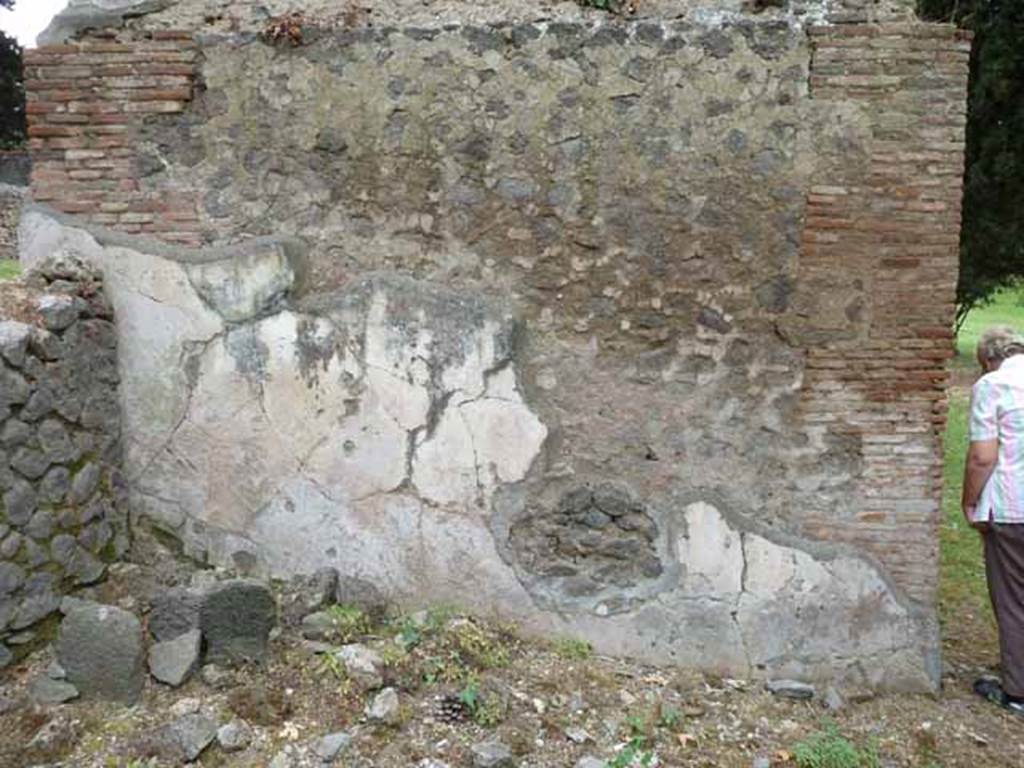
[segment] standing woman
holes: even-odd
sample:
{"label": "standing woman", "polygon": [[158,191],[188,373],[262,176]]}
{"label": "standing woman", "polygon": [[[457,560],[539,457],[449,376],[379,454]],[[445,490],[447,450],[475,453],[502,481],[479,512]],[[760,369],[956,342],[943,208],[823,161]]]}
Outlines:
{"label": "standing woman", "polygon": [[1024,715],[1024,336],[1008,327],[998,326],[984,331],[977,345],[977,358],[983,373],[972,389],[969,428],[970,443],[966,460],[961,507],[968,523],[982,534],[988,587],[998,628],[1001,656],[1002,680],[984,677],[974,683],[975,692],[1009,710]]}

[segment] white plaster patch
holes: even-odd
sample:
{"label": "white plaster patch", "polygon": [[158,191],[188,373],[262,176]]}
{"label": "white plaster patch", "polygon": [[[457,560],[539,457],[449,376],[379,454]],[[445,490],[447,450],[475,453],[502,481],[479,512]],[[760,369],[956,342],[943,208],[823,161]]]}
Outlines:
{"label": "white plaster patch", "polygon": [[513,391],[514,399],[485,397],[462,404],[459,409],[470,433],[481,483],[490,491],[499,483],[515,482],[524,478],[537,455],[547,435],[547,429],[521,400]]}
{"label": "white plaster patch", "polygon": [[423,498],[440,505],[453,505],[478,496],[478,483],[477,462],[472,435],[458,408],[448,408],[441,417],[432,435],[417,446],[413,464],[413,484]]}
{"label": "white plaster patch", "polygon": [[741,536],[730,527],[717,509],[707,503],[699,502],[688,506],[685,511],[686,535],[679,538],[678,545],[679,559],[683,567],[681,587],[688,593],[695,595],[708,595],[728,599],[735,598],[741,591],[744,563]]}

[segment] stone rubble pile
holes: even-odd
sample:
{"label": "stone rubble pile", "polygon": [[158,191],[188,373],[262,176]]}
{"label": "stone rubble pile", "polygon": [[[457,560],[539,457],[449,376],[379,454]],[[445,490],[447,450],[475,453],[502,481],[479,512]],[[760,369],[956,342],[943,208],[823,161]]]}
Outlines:
{"label": "stone rubble pile", "polygon": [[[57,663],[32,684],[39,703],[55,703],[58,697],[65,701],[78,696],[102,699],[132,705],[138,701],[144,687],[146,667],[155,680],[175,688],[183,684],[203,662],[237,664],[264,661],[271,630],[276,625],[276,603],[267,585],[252,580],[230,579],[202,588],[175,589],[163,594],[149,615],[150,642],[148,648],[142,622],[135,614],[116,606],[66,596],[60,605],[63,615],[55,645]],[[167,618],[175,611],[180,611],[186,601],[195,608],[192,625],[180,625],[180,634],[168,630]]]}
{"label": "stone rubble pile", "polygon": [[[133,612],[117,606],[69,596],[60,601],[61,620],[54,645],[56,661],[28,684],[29,698],[38,706],[51,707],[84,699],[100,699],[131,707],[140,702],[146,683],[146,671],[158,683],[177,689],[197,673],[210,687],[221,688],[230,671],[265,662],[279,613],[278,600],[267,585],[254,579],[228,578],[203,572],[193,575],[191,585],[166,588],[153,595],[144,621]],[[138,751],[173,764],[191,764],[213,743],[228,754],[249,748],[255,736],[252,726],[240,717],[224,721],[220,714],[204,707],[197,698],[183,698],[172,707],[167,722],[147,733]],[[307,640],[311,654],[331,652],[367,697],[366,717],[368,723],[390,726],[399,723],[401,709],[398,691],[384,686],[382,658],[368,647],[353,643],[337,647]],[[349,596],[363,588],[346,583],[340,586],[336,570],[323,569],[311,577],[297,580],[281,599],[293,626],[303,634],[312,616],[328,616],[339,595]],[[304,744],[290,744],[275,753],[270,765],[286,768],[332,765],[345,751],[354,737],[347,731],[325,734]],[[325,630],[325,639],[337,639]]]}

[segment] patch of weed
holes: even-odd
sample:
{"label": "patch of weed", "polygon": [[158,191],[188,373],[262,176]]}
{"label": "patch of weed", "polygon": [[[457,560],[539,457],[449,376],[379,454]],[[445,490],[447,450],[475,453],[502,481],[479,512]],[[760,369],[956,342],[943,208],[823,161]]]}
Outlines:
{"label": "patch of weed", "polygon": [[503,707],[497,697],[484,695],[475,676],[470,675],[462,689],[458,694],[458,699],[474,721],[482,727],[492,728],[502,721],[503,713]]}
{"label": "patch of weed", "polygon": [[409,654],[406,646],[393,643],[389,643],[381,647],[379,651],[383,664],[388,667],[395,667],[400,665],[407,661]]}
{"label": "patch of weed", "polygon": [[654,761],[654,753],[646,747],[646,741],[643,736],[635,735],[629,741],[614,757],[606,763],[607,768],[633,768],[633,766],[651,766]]}
{"label": "patch of weed", "polygon": [[423,635],[420,629],[414,621],[408,617],[404,617],[400,623],[398,635],[398,641],[405,650],[410,650],[420,645],[423,641]]}
{"label": "patch of weed", "polygon": [[21,270],[20,265],[17,261],[2,259],[0,259],[0,281],[7,280],[13,280],[20,276]]}
{"label": "patch of weed", "polygon": [[805,740],[797,744],[793,750],[793,755],[798,768],[879,768],[880,764],[876,748],[872,745],[861,749],[839,734],[834,724],[826,724],[822,729],[812,734]]}
{"label": "patch of weed", "polygon": [[555,639],[553,646],[553,650],[556,655],[563,659],[570,660],[585,660],[591,657],[593,653],[592,646],[584,640],[576,638],[566,637]]}
{"label": "patch of weed", "polygon": [[372,633],[374,624],[363,610],[355,606],[339,604],[331,606],[325,609],[325,613],[330,617],[336,637],[341,643],[348,643],[362,636]]}
{"label": "patch of weed", "polygon": [[673,729],[677,727],[682,720],[682,713],[679,709],[669,705],[660,704],[659,708],[658,725],[663,728]]}
{"label": "patch of weed", "polygon": [[471,618],[464,618],[451,621],[445,625],[442,644],[449,652],[455,654],[462,665],[482,669],[490,669],[508,666],[510,656],[510,645],[514,638],[510,638],[503,629],[494,630]]}

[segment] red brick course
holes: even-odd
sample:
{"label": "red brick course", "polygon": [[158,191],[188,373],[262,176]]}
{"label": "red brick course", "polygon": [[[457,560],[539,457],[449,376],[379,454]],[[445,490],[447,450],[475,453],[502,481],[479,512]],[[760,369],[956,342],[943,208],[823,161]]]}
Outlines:
{"label": "red brick course", "polygon": [[167,241],[198,245],[202,240],[194,193],[171,191],[159,194],[141,191],[137,161],[137,143],[142,122],[148,115],[182,113],[192,100],[197,52],[189,32],[169,31],[152,34],[149,39],[127,42],[102,39],[43,47],[25,52],[28,130],[34,161],[32,183],[33,197],[63,212],[78,214],[92,222],[125,232],[149,234]]}

